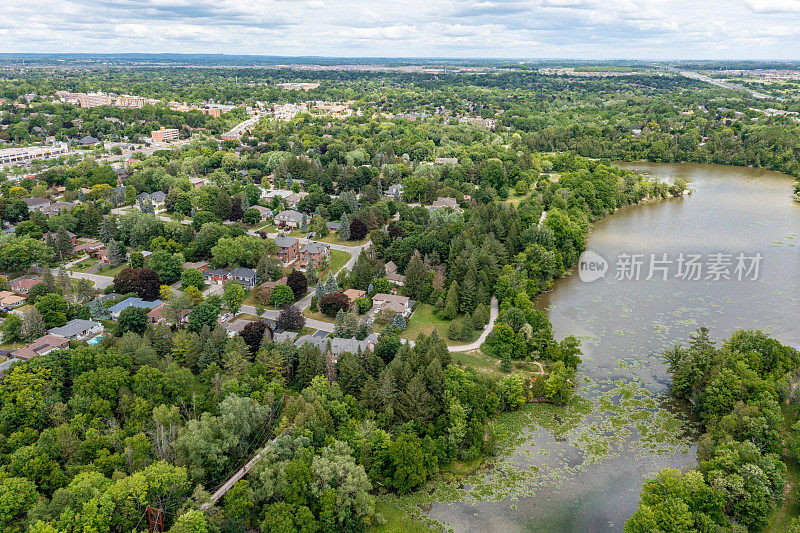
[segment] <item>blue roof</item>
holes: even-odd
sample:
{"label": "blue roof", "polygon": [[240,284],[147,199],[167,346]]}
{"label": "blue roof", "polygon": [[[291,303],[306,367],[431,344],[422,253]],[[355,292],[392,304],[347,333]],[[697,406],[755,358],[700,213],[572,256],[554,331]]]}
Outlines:
{"label": "blue roof", "polygon": [[119,312],[128,307],[135,307],[150,310],[162,304],[161,300],[147,301],[137,297],[130,297],[123,301],[116,304],[109,308],[109,312],[114,313]]}

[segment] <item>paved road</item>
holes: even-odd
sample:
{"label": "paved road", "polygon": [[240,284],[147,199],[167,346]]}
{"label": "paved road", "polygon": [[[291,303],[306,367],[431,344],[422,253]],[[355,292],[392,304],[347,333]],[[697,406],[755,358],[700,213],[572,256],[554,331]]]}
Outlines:
{"label": "paved road", "polygon": [[[332,332],[334,328],[334,324],[313,319],[306,318],[306,326],[312,328],[328,332]],[[277,319],[280,311],[274,310],[265,310],[261,316],[263,318]],[[242,312],[258,316],[255,307],[244,305],[241,309]],[[303,300],[297,303],[298,308],[303,309],[309,305],[307,303],[305,307],[301,307]],[[307,296],[309,303],[311,293]]]}
{"label": "paved road", "polygon": [[[105,276],[94,274],[77,272],[66,270],[68,277],[76,279],[87,279],[94,282],[94,288],[98,290],[103,290],[112,285],[113,283],[113,278]],[[52,269],[51,271],[54,276],[57,276],[59,269]]]}
{"label": "paved road", "polygon": [[233,128],[229,131],[224,133],[221,137],[240,137],[244,131],[255,125],[261,119],[261,115],[256,115],[238,124]]}
{"label": "paved road", "polygon": [[762,93],[753,90],[743,86],[730,83],[723,80],[712,78],[693,71],[680,70],[672,68],[667,69],[688,78],[708,83],[722,88],[746,91],[753,97],[759,99],[764,99],[785,100],[780,97],[775,97]]}
{"label": "paved road", "polygon": [[474,342],[467,345],[451,346],[447,347],[449,352],[464,352],[478,349],[492,330],[499,313],[498,300],[494,297],[492,297],[490,307],[490,317],[489,324],[484,329],[480,337]]}

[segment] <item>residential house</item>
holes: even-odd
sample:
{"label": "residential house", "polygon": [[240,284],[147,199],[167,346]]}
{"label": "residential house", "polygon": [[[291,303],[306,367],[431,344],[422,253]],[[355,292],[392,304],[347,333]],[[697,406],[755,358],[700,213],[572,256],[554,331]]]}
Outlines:
{"label": "residential house", "polygon": [[459,162],[458,158],[453,158],[437,157],[434,161],[434,165],[438,165],[449,164],[457,165]]}
{"label": "residential house", "polygon": [[385,270],[386,276],[389,281],[398,285],[403,285],[405,281],[405,276],[398,273],[398,267],[393,261],[389,261],[385,266]]}
{"label": "residential house", "polygon": [[245,326],[252,321],[240,319],[236,319],[231,321],[221,323],[222,327],[227,331],[228,336],[232,337],[237,334],[241,333]]}
{"label": "residential house", "polygon": [[453,198],[447,197],[440,197],[435,200],[428,209],[432,211],[437,209],[446,208],[451,208],[457,211],[461,211],[457,201]]}
{"label": "residential house", "polygon": [[349,298],[351,308],[354,305],[357,298],[364,297],[367,295],[366,291],[351,288],[343,291],[343,293]]}
{"label": "residential house", "polygon": [[28,360],[38,355],[45,355],[55,350],[64,349],[69,347],[69,342],[66,338],[50,334],[41,337],[35,340],[27,346],[12,352],[12,356],[24,360]]}
{"label": "residential house", "polygon": [[[42,240],[45,242],[51,241],[52,242],[58,242],[58,233],[53,233],[45,233]],[[77,244],[77,236],[71,232],[67,231],[66,232],[70,239],[73,247]]]}
{"label": "residential house", "polygon": [[304,220],[307,220],[306,215],[295,210],[284,210],[274,217],[274,221],[275,225],[281,227],[299,228],[303,224]]}
{"label": "residential house", "polygon": [[377,293],[372,297],[373,305],[373,314],[377,314],[385,310],[389,310],[407,317],[411,315],[413,303],[408,297],[382,293]]}
{"label": "residential house", "polygon": [[43,281],[37,276],[32,276],[28,275],[17,278],[9,283],[11,290],[18,294],[27,295],[31,288],[36,285]]}
{"label": "residential house", "polygon": [[328,261],[330,258],[330,246],[316,241],[309,241],[301,250],[302,257],[301,260],[301,266],[305,267],[311,264],[318,264],[323,260]]}
{"label": "residential house", "polygon": [[80,240],[80,244],[73,245],[73,253],[76,254],[84,253],[90,256],[97,256],[98,251],[106,247],[101,241],[94,239],[85,238]]}
{"label": "residential house", "polygon": [[300,253],[299,241],[296,237],[282,236],[278,236],[274,240],[277,246],[277,256],[286,264],[293,262],[298,257]]}
{"label": "residential house", "polygon": [[284,200],[294,194],[293,191],[287,190],[277,189],[267,190],[262,188],[262,193],[261,197],[266,200],[271,201],[273,197],[278,197]]}
{"label": "residential house", "polygon": [[230,273],[231,279],[239,282],[246,288],[251,289],[256,286],[257,274],[252,268],[239,268],[233,269]]}
{"label": "residential house", "polygon": [[34,197],[32,198],[24,198],[20,199],[28,206],[29,211],[41,211],[52,203],[51,199],[40,197]]}
{"label": "residential house", "polygon": [[92,146],[97,145],[100,141],[96,138],[92,136],[87,135],[76,141],[76,144],[78,144],[82,146]]}
{"label": "residential house", "polygon": [[166,195],[163,191],[156,191],[151,194],[145,193],[144,192],[137,195],[137,202],[141,202],[145,200],[149,200],[155,209],[160,209],[164,207]]}
{"label": "residential house", "polygon": [[378,335],[374,333],[360,341],[354,338],[322,337],[314,335],[304,335],[295,339],[294,344],[299,347],[305,344],[310,344],[318,347],[323,354],[328,354],[331,358],[333,363],[337,363],[340,355],[346,352],[356,354],[359,350],[364,351],[373,351],[378,339]]}
{"label": "residential house", "polygon": [[[150,310],[147,314],[148,320],[150,324],[155,325],[162,323],[170,323],[172,319],[168,319],[164,314],[166,306],[162,304]],[[184,310],[178,318],[180,324],[186,324],[188,321],[189,310]]]}
{"label": "residential house", "polygon": [[103,332],[104,328],[101,323],[83,319],[73,319],[62,326],[49,329],[49,334],[73,340],[86,340]]}
{"label": "residential house", "polygon": [[193,188],[197,189],[201,187],[206,184],[206,180],[202,178],[190,178],[189,181]]}
{"label": "residential house", "polygon": [[268,208],[260,205],[255,205],[250,208],[255,209],[260,213],[262,221],[263,220],[267,218],[268,218],[272,215],[272,211]]}
{"label": "residential house", "polygon": [[210,268],[210,264],[206,261],[201,261],[197,262],[185,262],[182,269],[192,269],[197,270],[201,272],[204,272]]}
{"label": "residential house", "polygon": [[287,206],[293,209],[296,209],[302,199],[310,193],[304,192],[299,192],[291,195],[285,198],[285,202]]}
{"label": "residential house", "polygon": [[394,199],[398,193],[401,197],[404,189],[402,184],[394,184],[387,188],[384,192],[384,196],[389,197],[387,198]]}
{"label": "residential house", "polygon": [[28,299],[28,297],[24,295],[17,295],[10,291],[0,291],[0,308],[6,309],[11,308],[15,308],[20,306],[24,304]]}
{"label": "residential house", "polygon": [[202,273],[206,281],[212,284],[222,284],[231,279],[231,271],[227,269],[215,269],[211,270],[207,270]]}
{"label": "residential house", "polygon": [[113,319],[118,319],[121,312],[128,307],[134,307],[148,310],[149,311],[162,304],[162,300],[147,301],[137,297],[131,297],[110,307],[108,310]]}
{"label": "residential house", "polygon": [[341,224],[340,222],[326,222],[326,225],[329,231],[334,233],[339,231]]}
{"label": "residential house", "polygon": [[46,206],[39,210],[48,217],[55,216],[63,212],[70,210],[77,205],[77,202],[73,202],[59,201]]}

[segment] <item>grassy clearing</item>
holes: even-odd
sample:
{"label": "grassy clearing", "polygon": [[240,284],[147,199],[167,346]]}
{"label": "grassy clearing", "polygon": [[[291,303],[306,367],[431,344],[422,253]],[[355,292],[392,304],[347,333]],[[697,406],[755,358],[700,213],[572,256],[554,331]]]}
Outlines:
{"label": "grassy clearing", "polygon": [[333,324],[335,323],[335,319],[328,316],[319,311],[315,313],[310,311],[310,308],[307,308],[302,311],[303,316],[307,318]]}
{"label": "grassy clearing", "polygon": [[382,525],[372,526],[366,530],[371,533],[426,533],[438,530],[430,528],[424,521],[414,517],[412,513],[412,509],[393,495],[379,495],[376,499],[376,513],[380,514],[384,521]]}
{"label": "grassy clearing", "polygon": [[323,238],[316,238],[315,240],[326,243],[331,244],[341,245],[353,247],[362,245],[368,242],[369,238],[367,237],[363,239],[356,241],[341,241],[336,233],[332,233],[327,236]]}
{"label": "grassy clearing", "polygon": [[86,272],[99,262],[99,259],[95,258],[90,258],[86,257],[88,258],[82,260],[67,270],[74,272]]}
{"label": "grassy clearing", "polygon": [[[448,346],[455,346],[468,344],[476,339],[480,336],[481,331],[475,331],[472,338],[468,341],[452,341],[447,338],[447,331],[450,321],[438,318],[433,312],[434,308],[429,304],[422,303],[417,308],[412,316],[408,319],[406,328],[400,338],[411,340],[416,340],[420,333],[429,335],[436,329],[439,336],[446,340]],[[461,316],[455,319],[459,320]]]}
{"label": "grassy clearing", "polygon": [[[793,518],[800,515],[800,501],[798,501],[798,488],[800,481],[800,467],[796,458],[785,449],[782,459],[786,464],[788,472],[787,473],[785,496],[783,501],[768,517],[767,525],[764,529],[764,533],[779,533],[787,531]],[[797,407],[793,406],[786,406],[785,403],[782,407],[784,418],[784,431],[789,432],[791,431],[792,420],[796,420],[796,413]]]}
{"label": "grassy clearing", "polygon": [[332,273],[337,274],[339,271],[350,259],[352,257],[350,253],[338,250],[331,250],[330,263],[329,268]]}
{"label": "grassy clearing", "polygon": [[95,274],[110,277],[114,277],[121,272],[121,271],[129,266],[126,262],[112,268],[104,270],[98,270]]}

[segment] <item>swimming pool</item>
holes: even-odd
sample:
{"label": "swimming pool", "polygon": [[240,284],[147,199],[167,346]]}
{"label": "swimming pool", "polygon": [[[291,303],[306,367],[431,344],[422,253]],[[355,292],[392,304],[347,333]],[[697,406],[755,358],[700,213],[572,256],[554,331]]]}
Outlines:
{"label": "swimming pool", "polygon": [[102,339],[101,335],[93,338],[88,340],[87,343],[89,345],[95,345],[99,343]]}

